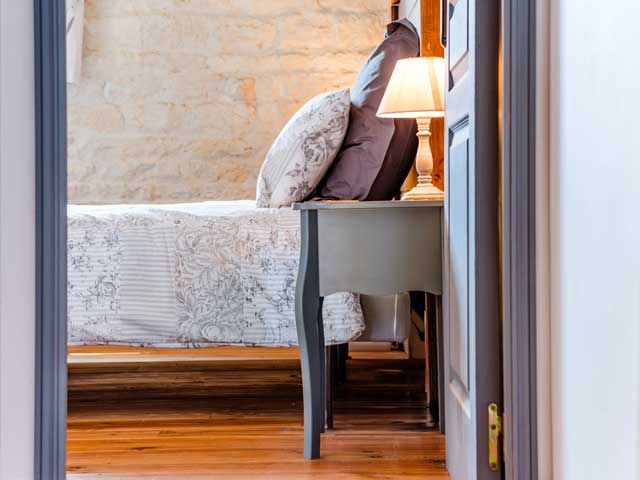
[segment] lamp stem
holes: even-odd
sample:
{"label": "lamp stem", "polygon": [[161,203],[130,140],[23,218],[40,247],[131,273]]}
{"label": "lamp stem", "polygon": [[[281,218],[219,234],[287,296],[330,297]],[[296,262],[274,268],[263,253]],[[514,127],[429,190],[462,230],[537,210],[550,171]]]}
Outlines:
{"label": "lamp stem", "polygon": [[416,158],[416,168],[418,175],[418,183],[414,188],[402,196],[402,200],[440,200],[444,198],[444,193],[432,184],[433,158],[429,142],[431,134],[430,127],[431,117],[420,117],[416,119],[418,129],[417,136],[419,140],[418,148]]}

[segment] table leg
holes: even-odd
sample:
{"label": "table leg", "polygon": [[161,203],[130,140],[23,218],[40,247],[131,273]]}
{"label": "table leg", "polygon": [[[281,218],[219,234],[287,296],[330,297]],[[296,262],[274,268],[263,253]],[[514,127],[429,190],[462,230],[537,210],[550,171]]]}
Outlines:
{"label": "table leg", "polygon": [[445,434],[444,371],[444,344],[442,302],[442,296],[429,293],[427,293],[427,330],[428,334],[425,339],[428,344],[429,384],[429,407],[434,420],[438,423],[439,431]]}
{"label": "table leg", "polygon": [[320,458],[320,435],[324,428],[325,416],[325,374],[324,337],[322,317],[322,306],[323,300],[319,295],[318,247],[317,222],[317,211],[301,211],[301,249],[299,271],[296,287],[295,309],[298,340],[300,350],[304,403],[304,457],[308,459]]}
{"label": "table leg", "polygon": [[427,292],[426,296],[425,337],[425,344],[427,348],[427,352],[426,363],[428,367],[428,406],[433,419],[437,423],[439,423],[440,413],[442,406],[439,401],[439,381],[440,373],[438,367],[438,358],[440,351],[440,347],[438,343],[438,334],[436,304],[436,296]]}
{"label": "table leg", "polygon": [[442,295],[435,295],[436,307],[435,311],[437,319],[437,350],[438,354],[437,358],[438,376],[439,416],[439,432],[445,434],[445,392],[444,355],[444,328],[443,305],[443,299]]}
{"label": "table leg", "polygon": [[335,386],[337,377],[336,372],[338,361],[338,346],[336,345],[326,346],[325,352],[326,358],[326,376],[325,374],[326,382],[326,403],[325,426],[326,429],[333,429],[334,418],[333,415],[333,407],[335,395]]}
{"label": "table leg", "polygon": [[327,365],[328,362],[324,336],[323,319],[322,315],[323,297],[319,297],[319,307],[317,317],[318,345],[319,351],[319,361],[320,367],[319,378],[317,387],[320,392],[322,403],[323,405],[315,404],[314,408],[318,408],[321,410],[314,412],[314,417],[319,424],[320,432],[324,433],[326,428],[332,428],[327,426],[327,417],[328,413],[326,408],[328,403],[327,396],[327,384],[328,380]]}
{"label": "table leg", "polygon": [[341,384],[345,383],[347,379],[347,362],[349,355],[349,343],[345,343],[337,346],[338,351],[337,356],[338,358],[336,368],[336,383]]}

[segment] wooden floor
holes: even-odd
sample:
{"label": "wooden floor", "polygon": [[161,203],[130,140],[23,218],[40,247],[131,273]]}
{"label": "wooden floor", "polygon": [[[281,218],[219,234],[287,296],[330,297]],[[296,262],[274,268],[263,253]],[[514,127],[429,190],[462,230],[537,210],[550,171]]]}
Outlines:
{"label": "wooden floor", "polygon": [[[164,479],[394,479],[449,479],[444,464],[444,438],[431,427],[424,409],[423,362],[407,360],[401,355],[355,353],[348,363],[348,383],[338,388],[334,429],[322,435],[322,459],[309,461],[302,458],[302,402],[300,373],[296,349],[248,348],[225,348],[215,349],[215,358],[205,351],[177,351],[159,361],[148,362],[157,352],[112,348],[107,356],[91,354],[91,349],[71,349],[69,377],[68,478],[72,480],[153,478]],[[110,359],[118,358],[118,363],[106,362]]]}

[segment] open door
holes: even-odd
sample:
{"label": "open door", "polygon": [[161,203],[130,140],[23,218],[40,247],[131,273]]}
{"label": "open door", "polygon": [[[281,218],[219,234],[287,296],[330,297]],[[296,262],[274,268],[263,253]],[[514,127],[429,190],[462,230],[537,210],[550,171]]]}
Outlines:
{"label": "open door", "polygon": [[497,479],[501,477],[501,460],[490,465],[488,411],[490,404],[501,402],[499,245],[498,73],[499,4],[497,0],[442,0],[447,7],[442,25],[446,45],[445,58],[448,70],[446,94],[445,155],[445,286],[444,309],[445,339],[444,358],[447,467],[453,480],[474,480]]}

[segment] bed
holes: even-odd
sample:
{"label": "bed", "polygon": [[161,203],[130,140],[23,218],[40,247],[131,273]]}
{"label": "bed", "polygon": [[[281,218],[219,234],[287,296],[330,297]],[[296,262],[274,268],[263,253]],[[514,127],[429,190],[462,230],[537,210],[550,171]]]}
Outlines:
{"label": "bed", "polygon": [[[258,208],[255,200],[162,205],[68,205],[68,345],[116,345],[181,348],[226,345],[292,346],[297,344],[294,308],[294,296],[298,267],[300,214],[288,208]],[[407,338],[410,324],[409,294],[381,297],[360,296],[350,293],[339,293],[326,298],[323,307],[326,343],[334,345],[359,340],[401,342]]]}
{"label": "bed", "polygon": [[[294,296],[299,254],[299,213],[287,208],[273,209],[257,208],[254,201],[212,201],[199,203],[163,205],[68,206],[68,336],[70,345],[112,344],[140,346],[191,347],[234,344],[249,345],[295,345],[297,341],[294,313]],[[327,297],[323,310],[327,343],[334,344],[345,343],[358,337],[365,329],[364,319],[358,296],[346,292]]]}

